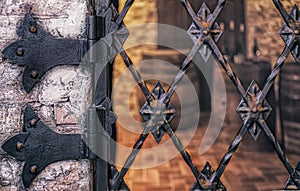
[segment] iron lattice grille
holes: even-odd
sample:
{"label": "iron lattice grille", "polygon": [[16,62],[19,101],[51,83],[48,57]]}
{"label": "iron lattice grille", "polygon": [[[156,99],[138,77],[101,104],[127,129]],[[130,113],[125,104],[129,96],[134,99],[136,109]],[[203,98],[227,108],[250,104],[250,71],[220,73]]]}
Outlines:
{"label": "iron lattice grille", "polygon": [[[109,86],[110,81],[108,73],[110,66],[105,69],[104,76],[100,75],[98,81],[103,81],[103,87],[97,89],[94,96],[95,104],[90,110],[88,124],[89,128],[88,137],[93,145],[86,146],[79,134],[73,134],[66,136],[57,134],[44,125],[30,107],[24,111],[24,127],[25,133],[19,134],[7,140],[2,147],[11,155],[22,161],[26,160],[23,171],[23,180],[25,187],[28,187],[34,178],[39,173],[48,165],[54,162],[69,159],[79,159],[88,158],[94,161],[96,173],[96,186],[93,190],[130,190],[124,181],[125,175],[133,163],[149,134],[152,133],[158,145],[164,135],[168,134],[176,148],[180,153],[193,174],[195,182],[191,190],[226,190],[220,179],[231,159],[237,150],[248,130],[255,141],[263,130],[272,143],[279,158],[290,176],[284,189],[300,190],[300,162],[293,168],[271,130],[266,122],[272,109],[266,98],[285,62],[290,52],[298,64],[300,59],[300,12],[296,4],[292,9],[289,15],[279,0],[272,0],[285,21],[280,31],[280,35],[285,42],[285,46],[274,67],[261,90],[254,80],[250,83],[249,87],[245,89],[216,44],[223,32],[216,20],[224,7],[227,0],[219,0],[212,13],[204,3],[196,14],[188,0],[180,0],[184,7],[192,19],[193,23],[187,31],[194,44],[183,62],[177,74],[166,92],[158,81],[151,92],[147,87],[145,82],[122,46],[128,36],[128,31],[123,23],[124,17],[135,0],[127,0],[123,9],[119,15],[113,4],[108,1],[101,1],[97,11],[101,13],[97,16],[94,15],[96,11],[94,1],[91,0],[92,16],[88,17],[90,22],[88,33],[89,48],[106,33],[109,39],[106,43],[113,46],[109,50],[101,52],[103,60],[111,54],[119,53],[146,98],[146,102],[140,111],[146,123],[145,127],[122,168],[120,172],[111,164],[112,168],[111,174],[112,178],[108,186],[109,173],[107,161],[102,161],[92,153],[95,145],[107,146],[112,134],[113,123],[115,122],[115,115],[110,111]],[[194,58],[203,44],[207,46],[235,86],[242,98],[236,109],[243,122],[237,134],[215,170],[207,162],[203,169],[199,171],[177,135],[171,127],[170,123],[176,112],[170,101],[178,85],[191,65]],[[81,53],[85,52],[84,41],[60,40],[48,36],[29,14],[26,14],[18,33],[22,38],[29,39],[40,47],[40,36],[47,37],[47,42],[56,42],[67,49],[75,47],[76,52],[66,54],[77,61],[76,66],[81,59]],[[46,71],[55,66],[66,63],[55,62],[34,66],[41,70],[39,74],[37,70],[31,70],[32,64],[36,59],[15,61],[19,66],[27,65],[26,76],[33,79],[23,81],[24,89],[29,92],[44,73]],[[12,59],[15,54],[20,57],[25,56],[23,47],[16,49],[21,42],[17,41],[6,48],[2,53],[8,58]],[[99,125],[94,120],[96,116],[96,110],[100,112],[98,118],[106,125],[98,133],[96,129]],[[94,63],[95,55],[91,53],[89,63]],[[65,150],[66,142],[75,148]],[[108,147],[102,149],[106,156],[110,151]],[[46,147],[45,151],[42,158],[39,152]],[[95,26],[99,23],[105,24],[99,28]],[[37,51],[37,55],[44,51]],[[54,154],[55,152],[64,154]]]}
{"label": "iron lattice grille", "polygon": [[[225,186],[219,180],[248,130],[255,141],[263,130],[272,143],[280,160],[285,167],[290,176],[284,189],[300,189],[299,172],[299,165],[294,169],[289,162],[280,145],[271,131],[266,121],[272,109],[266,99],[266,97],[283,66],[290,52],[297,62],[300,60],[300,47],[299,43],[300,37],[300,27],[299,10],[296,4],[289,15],[279,0],[272,0],[285,21],[280,32],[281,37],[285,42],[285,46],[272,71],[266,81],[262,91],[254,80],[246,90],[240,81],[238,76],[233,72],[231,67],[216,44],[222,33],[222,32],[216,20],[225,5],[226,0],[219,0],[215,8],[212,13],[204,3],[196,14],[188,0],[180,0],[183,6],[191,17],[193,22],[188,32],[194,42],[194,45],[180,67],[180,69],[166,92],[165,92],[158,81],[152,92],[148,89],[145,82],[124,49],[119,47],[119,52],[129,70],[146,98],[146,102],[140,111],[143,117],[146,122],[146,126],[138,139],[134,145],[132,150],[120,172],[114,171],[114,175],[111,184],[111,190],[129,190],[123,179],[129,169],[133,163],[149,134],[152,133],[158,143],[164,134],[168,134],[175,146],[181,154],[184,160],[191,170],[195,178],[195,182],[191,190],[226,190]],[[210,49],[218,62],[225,71],[230,79],[237,89],[242,99],[236,110],[241,117],[243,123],[216,170],[214,171],[208,161],[200,173],[194,164],[189,154],[169,124],[174,115],[175,110],[171,104],[170,99],[174,93],[178,84],[191,64],[194,57],[199,51],[201,44],[207,45]],[[122,23],[127,12],[133,3],[133,0],[127,0],[125,5],[120,14],[115,13],[114,24],[110,31],[113,32],[120,28],[126,29]],[[126,40],[122,39],[118,44],[122,44]]]}

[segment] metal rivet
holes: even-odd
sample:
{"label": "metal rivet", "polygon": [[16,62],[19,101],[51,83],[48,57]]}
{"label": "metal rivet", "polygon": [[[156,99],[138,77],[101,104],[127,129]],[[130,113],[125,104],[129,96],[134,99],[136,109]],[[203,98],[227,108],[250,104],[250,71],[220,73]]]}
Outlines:
{"label": "metal rivet", "polygon": [[31,78],[36,79],[38,76],[38,72],[35,70],[33,70],[30,75]]}
{"label": "metal rivet", "polygon": [[30,30],[31,33],[36,33],[37,31],[37,30],[36,26],[32,25],[31,25],[29,30]]}
{"label": "metal rivet", "polygon": [[36,119],[32,119],[30,122],[31,127],[32,126],[36,125],[37,121]]}
{"label": "metal rivet", "polygon": [[209,33],[209,31],[207,30],[205,30],[203,31],[204,35],[208,35]]}
{"label": "metal rivet", "polygon": [[23,147],[23,143],[19,142],[18,141],[16,145],[17,149],[17,150],[21,150]]}
{"label": "metal rivet", "polygon": [[23,56],[24,54],[24,49],[22,47],[18,47],[20,48],[17,48],[16,53],[17,56]]}
{"label": "metal rivet", "polygon": [[34,172],[35,174],[37,170],[37,166],[35,165],[31,167],[30,172],[34,174]]}

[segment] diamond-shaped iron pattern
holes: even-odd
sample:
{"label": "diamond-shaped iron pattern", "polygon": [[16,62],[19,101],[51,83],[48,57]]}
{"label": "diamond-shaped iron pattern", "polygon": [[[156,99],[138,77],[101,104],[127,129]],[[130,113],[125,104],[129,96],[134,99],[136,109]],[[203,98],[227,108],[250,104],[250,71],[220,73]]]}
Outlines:
{"label": "diamond-shaped iron pattern", "polygon": [[194,187],[191,189],[194,191],[210,191],[214,190],[219,191],[226,191],[226,189],[221,181],[218,181],[213,183],[209,183],[209,181],[215,171],[213,169],[209,163],[210,162],[206,162],[206,163],[201,172],[200,176],[198,180],[202,188],[199,188],[197,184],[194,184]]}
{"label": "diamond-shaped iron pattern", "polygon": [[[113,4],[111,4],[109,9],[107,10],[105,14],[106,26],[106,33],[105,40],[108,45],[108,47],[114,47],[109,49],[110,51],[110,57],[114,57],[122,49],[123,45],[128,37],[130,33],[125,25],[122,20],[118,19],[120,16]],[[119,21],[120,23],[117,22]]]}
{"label": "diamond-shaped iron pattern", "polygon": [[[147,100],[140,111],[147,125],[134,146],[130,155],[127,159],[123,168],[118,172],[116,168],[112,166],[112,173],[114,176],[111,182],[111,186],[114,191],[121,190],[129,190],[123,179],[150,132],[151,132],[159,144],[165,133],[168,133],[176,147],[179,151],[197,179],[192,190],[209,190],[213,191],[217,190],[222,191],[226,189],[220,181],[221,176],[237,149],[248,129],[253,138],[256,140],[263,129],[272,142],[279,158],[286,168],[290,176],[285,189],[300,190],[300,161],[295,169],[292,168],[275,137],[267,125],[265,121],[269,116],[272,109],[265,97],[268,93],[283,65],[289,53],[291,53],[296,61],[300,61],[300,20],[299,16],[300,12],[296,4],[288,14],[279,0],[273,0],[274,4],[281,14],[285,22],[280,30],[280,34],[286,45],[284,51],[278,59],[273,70],[268,78],[262,92],[255,81],[252,82],[246,92],[238,78],[234,73],[215,43],[218,41],[222,33],[219,25],[215,20],[223,8],[226,0],[219,0],[213,14],[209,9],[204,2],[196,15],[188,0],[180,0],[194,21],[187,32],[195,44],[186,58],[166,94],[159,81],[151,92],[150,92],[130,59],[123,49],[123,45],[130,34],[123,22],[124,17],[131,6],[134,0],[127,0],[123,9],[120,15],[111,2],[110,6],[101,17],[105,19],[105,31],[99,31],[106,34],[105,42],[110,49],[110,56],[114,56],[118,51],[120,53],[142,90]],[[176,111],[169,101],[182,77],[189,66],[192,59],[198,50],[205,61],[213,52],[220,64],[239,91],[243,98],[236,110],[240,114],[243,124],[238,134],[234,139],[215,172],[208,162],[204,167],[200,174],[190,157],[181,142],[169,125],[174,116]],[[115,119],[112,112],[108,112],[106,117],[113,123]],[[109,109],[108,105],[101,104],[101,107]],[[205,47],[200,48],[201,42],[204,42]]]}
{"label": "diamond-shaped iron pattern", "polygon": [[163,126],[166,121],[170,123],[171,121],[174,117],[176,112],[174,107],[169,103],[166,104],[161,102],[160,99],[165,92],[160,82],[157,82],[152,91],[151,90],[152,95],[155,99],[149,103],[146,100],[146,102],[143,106],[140,111],[144,120],[148,123],[154,123],[156,127],[156,128],[152,130],[152,133],[158,144],[161,140],[166,132],[166,131]]}
{"label": "diamond-shaped iron pattern", "polygon": [[[199,36],[196,43],[195,39],[198,37],[195,35],[191,36],[195,44],[201,39],[207,44],[208,44],[219,63],[226,72],[230,79],[237,88],[243,99],[237,108],[237,110],[243,120],[243,124],[239,131],[219,165],[217,172],[213,173],[212,177],[207,187],[211,190],[217,190],[214,186],[214,182],[220,179],[226,167],[242,141],[247,129],[249,130],[254,139],[257,139],[262,129],[263,129],[268,137],[272,142],[279,157],[279,158],[284,165],[291,176],[291,180],[299,190],[300,186],[298,180],[297,173],[292,173],[291,166],[282,150],[280,145],[273,134],[270,130],[265,121],[271,112],[271,108],[265,98],[269,91],[284,62],[288,55],[290,50],[296,59],[299,57],[299,42],[298,37],[299,33],[298,10],[297,6],[294,6],[291,16],[286,16],[288,15],[279,0],[273,0],[276,7],[283,17],[288,27],[294,26],[292,35],[290,39],[286,38],[286,46],[282,54],[277,61],[273,70],[269,76],[262,91],[260,91],[254,80],[246,92],[239,79],[232,70],[230,64],[228,64],[218,47],[217,47],[216,42],[217,38],[207,36],[209,32],[205,30],[205,26],[203,23],[207,19],[198,15],[199,19],[194,19],[195,15],[188,0],[183,0],[181,1],[193,19],[194,24],[189,30],[189,34],[192,34],[191,31]],[[217,7],[214,12],[214,17],[213,22],[215,19],[222,9],[226,1],[227,0],[219,0]],[[196,25],[198,28],[198,32],[194,32]],[[207,23],[214,27],[214,23]],[[201,9],[205,9],[204,5]],[[286,31],[289,29],[283,29]],[[294,18],[296,19],[289,19]]]}
{"label": "diamond-shaped iron pattern", "polygon": [[[203,190],[220,191],[226,190],[220,179],[226,167],[239,146],[244,136],[248,130],[254,139],[256,140],[263,129],[272,142],[280,159],[286,168],[290,175],[290,179],[286,187],[294,187],[300,190],[299,181],[299,164],[294,172],[291,166],[277,141],[267,125],[265,121],[268,117],[272,109],[268,102],[264,99],[273,83],[290,51],[296,59],[300,58],[298,36],[299,34],[298,9],[295,5],[290,15],[291,19],[287,19],[285,11],[279,0],[273,0],[276,7],[284,18],[286,22],[280,34],[286,43],[285,49],[279,58],[262,91],[259,88],[256,82],[253,80],[246,92],[239,79],[232,70],[219,49],[216,44],[222,33],[219,25],[215,21],[217,17],[223,9],[226,0],[218,0],[218,4],[212,14],[204,2],[196,15],[188,0],[180,0],[193,20],[192,26],[188,29],[188,33],[194,43],[194,46],[184,62],[173,83],[166,94],[159,82],[157,83],[153,90],[150,92],[129,58],[124,51],[120,53],[129,69],[130,68],[133,75],[144,93],[147,100],[140,112],[145,120],[148,124],[144,131],[140,136],[133,149],[124,166],[116,178],[113,179],[114,185],[120,185],[123,181],[124,176],[131,165],[147,137],[150,131],[154,136],[158,144],[167,131],[176,147],[181,148],[181,143],[172,130],[168,126],[176,111],[168,101],[172,95],[179,80],[188,67],[191,60],[195,55],[198,50],[204,59],[213,52],[220,64],[236,87],[243,98],[236,109],[244,123],[235,139],[234,139],[215,172],[208,162],[200,173],[194,165],[189,155],[184,149],[180,150],[183,157],[191,169],[197,180],[192,190],[197,191]],[[211,48],[203,54],[203,48],[199,51],[201,42],[203,42]]]}
{"label": "diamond-shaped iron pattern", "polygon": [[298,61],[300,61],[300,44],[299,46],[300,38],[300,20],[299,15],[300,13],[297,5],[294,5],[289,15],[290,17],[290,23],[284,23],[280,31],[280,35],[288,47],[289,43],[293,43],[290,50],[294,58]]}
{"label": "diamond-shaped iron pattern", "polygon": [[250,124],[249,129],[248,129],[252,137],[253,137],[256,141],[259,136],[261,132],[261,120],[266,120],[270,114],[272,109],[271,108],[270,104],[265,100],[263,102],[259,102],[258,98],[258,94],[261,93],[257,83],[253,80],[250,85],[247,91],[246,92],[247,101],[246,103],[244,99],[242,99],[236,110],[240,116],[243,121],[246,121],[247,119],[252,118],[253,120],[252,124]]}
{"label": "diamond-shaped iron pattern", "polygon": [[[212,15],[210,10],[205,3],[203,3],[200,8],[197,14],[198,17],[202,20],[201,24],[203,28],[203,29],[200,28],[195,25],[193,22],[188,30],[188,34],[193,41],[195,43],[202,33],[202,35],[206,35],[210,34],[215,41],[217,42],[221,36],[222,34],[222,32],[218,23],[216,21],[213,25],[212,28],[209,28],[209,24],[207,19]],[[204,61],[207,61],[211,55],[211,51],[208,47],[207,45],[203,44],[199,51]]]}
{"label": "diamond-shaped iron pattern", "polygon": [[210,29],[209,27],[208,18],[212,15],[210,10],[205,3],[203,3],[200,8],[197,14],[198,17],[201,18],[201,24],[203,28],[202,30],[193,23],[191,25],[189,29],[188,28],[188,33],[193,42],[196,42],[198,38],[199,38],[201,34],[207,35],[210,34],[216,42],[218,41],[222,34],[221,29],[218,23],[216,21]]}

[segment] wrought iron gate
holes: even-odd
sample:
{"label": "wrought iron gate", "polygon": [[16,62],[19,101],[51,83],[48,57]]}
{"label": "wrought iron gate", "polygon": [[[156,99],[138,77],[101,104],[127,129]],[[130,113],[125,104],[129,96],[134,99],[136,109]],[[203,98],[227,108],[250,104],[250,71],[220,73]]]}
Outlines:
{"label": "wrought iron gate", "polygon": [[[130,190],[124,181],[125,176],[150,133],[159,144],[163,136],[168,135],[190,169],[194,175],[195,183],[191,186],[191,190],[226,190],[220,179],[231,159],[248,131],[255,140],[264,132],[272,143],[279,158],[289,174],[289,179],[284,189],[300,189],[300,162],[295,169],[289,162],[280,145],[266,122],[272,108],[265,99],[290,52],[298,63],[300,59],[300,11],[295,5],[289,15],[279,0],[273,0],[274,4],[285,21],[279,34],[285,42],[285,46],[265,84],[261,90],[254,80],[246,90],[216,44],[222,33],[221,29],[216,20],[225,5],[227,0],[219,0],[215,8],[212,12],[203,4],[197,14],[193,9],[188,0],[180,0],[183,6],[191,17],[193,22],[188,32],[193,37],[194,45],[185,59],[166,93],[158,81],[154,89],[150,91],[142,77],[122,46],[128,35],[123,19],[133,3],[133,0],[127,0],[122,11],[118,13],[113,3],[105,0],[94,1],[90,0],[90,14],[87,18],[88,23],[87,40],[81,40],[55,39],[42,29],[28,13],[17,31],[21,39],[8,46],[3,52],[4,57],[21,66],[26,66],[23,76],[23,86],[28,93],[48,70],[56,66],[66,64],[64,57],[78,65],[82,60],[83,55],[89,50],[88,56],[85,61],[89,63],[95,72],[93,76],[95,89],[93,100],[94,105],[87,112],[87,135],[84,139],[79,135],[62,135],[55,133],[42,123],[30,107],[25,110],[24,119],[24,133],[19,134],[7,140],[2,147],[7,152],[18,159],[25,162],[22,176],[24,185],[28,187],[37,174],[51,163],[63,160],[88,158],[93,160],[95,175],[95,183],[94,190],[98,191],[111,190]],[[241,117],[243,123],[216,170],[207,162],[201,171],[195,166],[190,156],[170,125],[176,111],[170,103],[170,99],[176,90],[177,86],[192,63],[193,57],[199,52],[201,44],[206,44],[211,50],[216,59],[237,89],[242,99],[236,110]],[[101,64],[112,61],[107,59],[108,54],[120,54],[146,98],[146,102],[140,111],[146,125],[135,144],[120,172],[109,162],[115,160],[111,143],[115,130],[115,115],[111,110],[110,96],[111,92],[111,79],[112,63],[108,64],[101,68]],[[93,45],[106,35],[111,35],[111,39],[114,43],[106,44],[99,47]],[[49,61],[49,54],[45,65],[32,65],[36,63],[41,63],[41,59],[45,60],[40,56],[46,50],[54,56]],[[25,50],[34,49],[29,56]],[[101,153],[101,158],[97,157],[94,153]],[[65,149],[66,144],[72,147]],[[109,47],[113,44],[119,46]]]}

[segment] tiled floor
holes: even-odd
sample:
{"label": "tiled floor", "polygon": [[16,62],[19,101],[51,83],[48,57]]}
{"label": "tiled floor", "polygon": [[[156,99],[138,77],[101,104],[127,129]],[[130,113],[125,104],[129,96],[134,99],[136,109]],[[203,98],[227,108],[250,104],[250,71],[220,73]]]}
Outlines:
{"label": "tiled floor", "polygon": [[[284,167],[279,160],[275,152],[267,152],[247,151],[247,144],[254,144],[242,142],[242,146],[233,157],[225,171],[221,179],[228,191],[251,191],[274,190],[284,189],[283,188],[289,176]],[[157,166],[151,168],[139,169],[130,169],[128,173],[125,177],[125,180],[132,191],[186,191],[190,190],[194,182],[193,175],[179,153],[175,158]],[[200,125],[197,130],[191,142],[188,144],[187,149],[200,172],[207,160],[215,170],[219,162],[225,153],[233,138],[237,131],[236,129],[231,131],[225,126],[222,130],[215,144],[204,154],[199,154],[199,147],[205,130],[205,125]],[[130,133],[120,129],[119,134],[119,142],[131,148],[138,136],[139,135]],[[287,153],[289,159],[294,167],[300,159],[300,155]],[[150,134],[143,148],[149,148],[157,145]],[[164,155],[164,151],[156,151],[147,157],[152,161],[158,158],[157,156]],[[163,141],[165,141],[169,138],[166,134]],[[137,156],[137,164],[141,160]],[[127,152],[124,157],[129,156]],[[186,134],[192,133],[187,131]],[[173,145],[170,149],[174,149]],[[182,132],[177,133],[182,135]]]}

